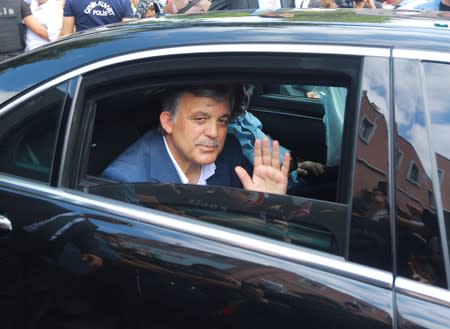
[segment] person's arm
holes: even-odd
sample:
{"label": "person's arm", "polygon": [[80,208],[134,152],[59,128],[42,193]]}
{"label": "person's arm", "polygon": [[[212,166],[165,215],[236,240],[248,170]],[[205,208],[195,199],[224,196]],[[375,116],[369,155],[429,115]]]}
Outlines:
{"label": "person's arm", "polygon": [[72,16],[64,16],[63,21],[63,23],[61,31],[59,37],[62,37],[73,33],[75,28],[75,18]]}
{"label": "person's arm", "polygon": [[38,21],[36,17],[32,15],[31,9],[29,4],[25,0],[21,0],[21,12],[22,20],[25,26],[40,37],[46,40],[49,40],[47,28]]}
{"label": "person's arm", "polygon": [[190,8],[184,12],[187,14],[192,13],[196,13],[207,12],[211,4],[210,0],[199,0]]}
{"label": "person's arm", "polygon": [[234,169],[245,189],[262,192],[282,194],[286,194],[287,190],[290,165],[291,157],[289,152],[286,153],[282,164],[280,161],[280,146],[277,140],[272,142],[272,150],[271,152],[270,141],[267,137],[262,140],[256,139],[254,149],[254,166],[253,175],[251,178],[244,168],[239,166]]}
{"label": "person's arm", "polygon": [[227,10],[231,9],[231,8],[229,0],[212,0],[211,4],[208,10],[208,11],[221,10]]}
{"label": "person's arm", "polygon": [[46,40],[50,41],[49,38],[48,32],[46,27],[39,22],[36,17],[32,15],[29,15],[23,18],[23,20],[25,26],[40,37]]}
{"label": "person's arm", "polygon": [[164,8],[164,13],[169,14],[176,14],[178,10],[176,6],[175,0],[167,0],[166,5]]}

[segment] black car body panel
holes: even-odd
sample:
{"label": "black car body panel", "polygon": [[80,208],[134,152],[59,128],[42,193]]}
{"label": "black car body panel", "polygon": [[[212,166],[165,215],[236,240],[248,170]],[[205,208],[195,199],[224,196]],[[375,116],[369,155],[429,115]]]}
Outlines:
{"label": "black car body panel", "polygon": [[[77,205],[61,192],[36,193],[5,188],[0,191],[0,209],[12,209],[7,213],[10,218],[34,218],[27,222],[14,222],[16,233],[2,238],[2,245],[8,247],[2,251],[3,279],[10,279],[5,298],[10,303],[2,310],[8,313],[11,328],[27,325],[40,327],[73,325],[77,326],[92,325],[100,327],[148,327],[150,316],[152,325],[174,328],[184,327],[187,321],[197,328],[224,327],[245,327],[256,323],[263,328],[279,325],[285,326],[300,320],[305,327],[318,328],[326,325],[332,317],[336,328],[368,326],[375,328],[388,328],[392,326],[392,294],[388,289],[362,283],[327,272],[258,253],[176,231],[130,220],[96,208],[95,201],[79,197]],[[73,227],[79,227],[54,239],[41,230],[42,225],[73,215]],[[82,261],[80,251],[101,256],[103,263],[101,270],[93,271]],[[81,214],[90,225],[85,225],[76,214]],[[372,296],[377,296],[377,303],[371,303]],[[26,271],[26,266],[32,266],[33,272]],[[14,276],[18,271],[22,276]]]}

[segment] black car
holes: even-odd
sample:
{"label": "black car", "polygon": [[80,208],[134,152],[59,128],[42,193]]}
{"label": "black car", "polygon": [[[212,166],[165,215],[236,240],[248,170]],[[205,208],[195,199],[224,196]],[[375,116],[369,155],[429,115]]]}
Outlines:
{"label": "black car", "polygon": [[[450,71],[450,21],[436,12],[328,10],[290,10],[246,12],[212,12],[200,15],[176,15],[106,26],[70,36],[0,64],[0,322],[2,328],[281,328],[448,328],[450,323],[449,261],[450,157],[450,94],[448,90]],[[325,174],[298,177],[284,196],[229,187],[151,182],[123,183],[104,178],[103,170],[142,135],[158,125],[162,96],[170,87],[222,83],[252,90],[247,111],[259,120],[261,130],[289,150],[296,162],[309,161],[325,164]]]}

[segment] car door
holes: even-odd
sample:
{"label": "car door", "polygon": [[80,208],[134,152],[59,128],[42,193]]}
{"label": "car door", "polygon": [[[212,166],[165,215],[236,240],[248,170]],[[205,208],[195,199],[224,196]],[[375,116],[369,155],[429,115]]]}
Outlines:
{"label": "car door", "polygon": [[449,147],[445,136],[449,123],[449,100],[442,82],[447,80],[449,69],[449,59],[446,55],[430,52],[422,54],[413,51],[399,50],[394,53],[395,99],[395,111],[396,127],[395,131],[396,173],[396,194],[397,276],[395,286],[399,328],[413,327],[418,328],[443,328],[448,327],[450,316],[449,308],[450,296],[448,289],[449,275],[448,229],[448,216],[449,198],[446,174],[449,162]]}
{"label": "car door", "polygon": [[[165,68],[177,69],[176,76],[183,76],[183,82],[199,84],[199,80],[212,84],[221,81],[254,85],[257,92],[259,86],[272,86],[278,82],[278,91],[287,86],[308,84],[329,87],[334,85],[345,86],[349,93],[345,101],[347,119],[342,134],[346,147],[339,153],[351,160],[339,162],[349,164],[353,162],[357,115],[355,110],[362,101],[359,96],[362,88],[358,79],[361,72],[362,57],[331,56],[327,54],[320,56],[297,55],[291,56],[283,55],[284,62],[266,54],[252,54],[250,48],[244,47],[244,54],[231,54],[227,56],[220,54],[220,47],[211,47],[211,54],[196,54],[194,61],[188,56],[150,58],[133,63],[125,63],[122,67],[106,68],[85,76],[83,87],[90,96],[79,104],[88,111],[83,114],[93,126],[92,138],[96,143],[91,143],[87,158],[86,172],[78,175],[85,178],[80,181],[78,187],[89,192],[163,211],[190,216],[205,223],[219,225],[271,238],[280,242],[294,241],[293,245],[307,246],[305,240],[313,240],[307,235],[303,240],[296,237],[294,231],[282,229],[278,226],[281,222],[273,221],[273,226],[264,221],[259,226],[255,220],[252,209],[235,209],[236,205],[244,201],[231,191],[228,196],[213,198],[218,192],[207,189],[203,194],[190,186],[191,193],[178,186],[168,191],[161,185],[139,186],[134,183],[123,188],[103,184],[112,182],[105,181],[101,174],[107,163],[123,151],[123,144],[118,152],[114,147],[119,144],[122,135],[127,135],[132,140],[158,124],[158,112],[161,101],[159,94],[166,84],[176,84],[180,82],[171,78],[172,71],[162,72]],[[388,267],[363,267],[355,271],[359,274],[374,271],[380,274],[371,277],[383,278],[381,281],[356,280],[367,288],[376,288],[381,298],[382,311],[372,306],[369,300],[353,300],[345,302],[344,309],[337,307],[345,314],[337,326],[353,323],[351,318],[358,313],[364,318],[369,311],[377,319],[372,326],[391,326],[391,309],[392,266],[391,249],[385,248],[379,252]],[[349,184],[353,175],[350,167],[342,166],[346,169],[340,173],[340,185],[335,181],[335,188],[340,191],[338,197],[334,194],[333,205],[325,204],[319,197],[311,203],[316,220],[321,223],[332,223],[338,226],[346,222],[345,226],[349,225],[350,201],[354,193]],[[274,101],[264,104],[266,112],[272,106],[271,113],[279,122],[286,121],[296,116],[296,111],[302,111],[300,98],[288,102],[279,97],[282,101],[282,105]],[[342,230],[329,229],[338,242],[337,256],[349,257],[345,246],[350,236]],[[258,314],[266,314],[262,321],[267,324],[278,318],[274,309],[254,305],[244,308],[258,310]],[[368,62],[367,66],[372,68],[372,72],[382,65],[386,69],[388,51]],[[360,188],[363,184],[371,187],[379,181],[362,176],[355,188]],[[257,218],[266,213],[263,209],[276,209],[275,204],[271,207],[271,200],[263,203],[262,208],[255,213]],[[281,125],[271,133],[271,137],[278,138],[291,123],[287,122],[285,127]],[[308,325],[315,326],[314,322],[321,323],[316,316],[317,310],[306,311],[312,317]],[[252,204],[261,197],[246,195],[244,205]],[[256,116],[261,105],[254,102],[252,97],[250,109]],[[323,72],[328,69],[333,71],[327,85],[323,81]],[[294,145],[299,149],[309,147],[308,142],[299,139]],[[311,243],[308,247],[335,254],[337,250],[320,249],[317,244]],[[297,202],[287,197],[282,203],[281,209],[288,209],[287,204]],[[387,162],[387,144],[381,144],[384,156],[378,158]],[[91,159],[97,160],[100,153],[103,166],[97,166],[91,163]],[[247,322],[243,318],[235,317],[234,327]],[[390,230],[383,232],[383,239],[389,240]],[[126,90],[116,81],[127,81]],[[252,218],[237,216],[236,211],[239,215],[243,212]],[[370,261],[370,249],[364,261]],[[302,318],[308,317],[305,313],[298,311]],[[326,69],[323,63],[328,61],[331,64]],[[101,88],[99,93],[95,91],[97,83]],[[291,113],[286,112],[286,107],[291,105]],[[235,245],[236,241],[228,240],[228,244]],[[350,261],[350,267],[359,265]],[[261,68],[262,63],[271,70]],[[109,81],[108,87],[105,88],[104,81]],[[323,126],[318,133],[324,135]],[[329,259],[324,262],[328,264],[334,263]],[[290,140],[295,140],[295,136],[290,135]],[[171,303],[175,304],[176,298],[172,298]],[[112,158],[107,152],[115,153]],[[335,272],[326,270],[327,275]],[[297,67],[297,71],[293,72],[292,67]],[[136,76],[129,75],[135,70]],[[247,68],[242,71],[237,66]],[[85,104],[93,104],[90,109]],[[298,112],[301,116],[307,112]],[[321,154],[325,159],[328,154]],[[118,131],[127,132],[121,135]],[[278,253],[277,257],[285,258]],[[280,282],[272,286],[280,286]],[[380,88],[377,84],[373,89]],[[388,97],[383,93],[383,99]],[[265,124],[271,124],[269,119]],[[106,156],[109,160],[103,161]],[[344,234],[339,236],[339,231]],[[330,307],[335,303],[335,298]],[[284,140],[280,138],[282,145]]]}
{"label": "car door", "polygon": [[[21,157],[11,157],[14,170],[2,168],[0,209],[12,225],[12,231],[3,233],[9,281],[15,284],[2,287],[9,293],[3,294],[10,326],[18,325],[42,328],[57,326],[108,328],[146,328],[150,326],[169,328],[192,326],[202,328],[230,328],[287,326],[297,323],[307,328],[346,328],[350,327],[391,328],[393,324],[392,274],[389,247],[380,250],[379,258],[387,255],[387,265],[373,264],[369,254],[354,254],[358,249],[370,253],[373,233],[354,223],[354,192],[378,182],[378,177],[359,175],[353,180],[357,160],[355,155],[361,111],[367,83],[360,81],[361,73],[387,67],[389,53],[380,51],[373,57],[354,56],[354,51],[346,47],[324,50],[315,54],[284,54],[281,47],[268,45],[274,54],[258,54],[250,46],[242,45],[236,53],[224,54],[221,46],[212,46],[209,53],[195,53],[195,47],[188,48],[195,56],[176,56],[168,51],[166,56],[152,57],[152,53],[129,55],[129,61],[109,67],[103,61],[89,67],[89,71],[78,70],[82,76],[69,111],[59,115],[57,139],[50,145],[63,146],[50,148],[49,166],[36,155],[35,147],[24,142],[26,166],[21,165]],[[345,87],[347,92],[343,125],[336,194],[332,200],[306,197],[300,192],[284,196],[266,194],[223,187],[149,183],[119,184],[101,178],[101,172],[107,164],[152,125],[158,117],[159,91],[166,84],[178,84],[180,75],[189,83],[198,83],[199,79],[234,83],[265,82],[282,86],[309,84]],[[304,79],[319,68],[323,75],[337,77],[322,85],[319,80]],[[24,167],[39,176],[28,177],[21,171]],[[359,223],[371,220],[366,214],[358,214]],[[387,162],[387,144],[382,144],[381,154]],[[354,235],[366,250],[352,243]],[[283,106],[277,106],[273,112],[283,114]],[[373,49],[366,49],[367,55],[374,54]],[[14,114],[17,107],[11,107],[8,112]]]}

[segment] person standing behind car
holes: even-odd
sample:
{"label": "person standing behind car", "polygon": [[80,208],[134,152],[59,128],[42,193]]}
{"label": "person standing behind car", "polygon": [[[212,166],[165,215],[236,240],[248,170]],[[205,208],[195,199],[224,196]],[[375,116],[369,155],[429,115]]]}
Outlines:
{"label": "person standing behind car", "polygon": [[75,31],[80,31],[104,25],[133,19],[133,14],[130,0],[66,0],[64,7],[64,13],[63,24],[60,36],[68,35]]}
{"label": "person standing behind car", "polygon": [[43,37],[27,27],[25,35],[25,52],[48,43],[57,39],[62,27],[62,9],[59,3],[55,0],[31,0],[30,4],[30,8],[33,15],[47,30],[47,37]]}
{"label": "person standing behind car", "polygon": [[162,10],[158,2],[154,0],[139,0],[137,4],[135,14],[134,12],[134,17],[139,19],[141,18],[145,18],[156,17],[160,15]]}
{"label": "person standing behind car", "polygon": [[365,8],[374,9],[376,8],[375,1],[373,0],[355,0],[354,4],[354,8],[357,9],[361,9]]}
{"label": "person standing behind car", "polygon": [[322,8],[333,9],[337,8],[337,6],[334,0],[320,0],[320,7]]}
{"label": "person standing behind car", "polygon": [[32,13],[29,4],[23,0],[18,3],[15,1],[0,0],[0,24],[0,45],[2,45],[0,52],[0,61],[17,55],[23,52],[24,48],[24,39],[23,30],[24,26],[44,39],[48,39],[48,33],[46,27],[41,24]]}

